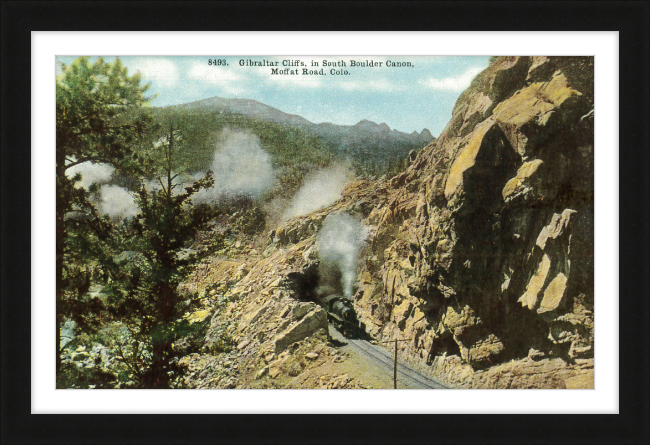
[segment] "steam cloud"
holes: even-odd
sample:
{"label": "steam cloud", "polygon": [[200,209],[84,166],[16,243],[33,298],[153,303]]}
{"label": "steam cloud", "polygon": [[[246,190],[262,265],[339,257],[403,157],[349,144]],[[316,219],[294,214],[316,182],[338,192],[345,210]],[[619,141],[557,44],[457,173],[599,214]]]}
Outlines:
{"label": "steam cloud", "polygon": [[317,239],[321,264],[320,274],[322,279],[327,280],[340,274],[340,284],[345,297],[352,298],[353,292],[353,286],[356,279],[359,251],[367,237],[367,231],[360,221],[345,213],[331,214],[326,217]]}
{"label": "steam cloud", "polygon": [[139,208],[135,202],[134,198],[129,191],[116,185],[110,185],[104,184],[110,181],[115,170],[112,165],[100,163],[93,163],[88,161],[69,168],[66,172],[67,178],[72,178],[78,174],[81,174],[81,179],[75,183],[75,188],[81,188],[88,189],[93,183],[102,184],[97,195],[91,196],[91,200],[96,204],[100,214],[107,215],[114,220],[121,220],[130,218],[134,216],[139,212]]}
{"label": "steam cloud", "polygon": [[353,174],[349,169],[340,166],[323,169],[318,171],[306,179],[304,184],[292,200],[288,208],[283,215],[284,220],[299,216],[305,215],[331,204],[341,197],[341,193],[346,184],[353,178]]}
{"label": "steam cloud", "polygon": [[271,161],[271,156],[262,149],[259,138],[251,133],[236,131],[226,128],[221,133],[213,159],[211,169],[214,174],[215,182],[214,186],[207,190],[202,190],[193,197],[194,203],[215,203],[225,198],[242,197],[242,196],[256,198],[271,187],[275,178],[275,173]]}
{"label": "steam cloud", "polygon": [[[270,155],[262,149],[259,138],[248,132],[234,131],[228,128],[221,132],[211,167],[215,180],[214,186],[207,190],[203,189],[194,195],[192,201],[196,204],[206,203],[213,204],[225,198],[244,197],[256,198],[270,188],[273,184],[275,177]],[[97,196],[93,198],[101,214],[107,215],[114,220],[128,219],[138,214],[139,209],[132,194],[127,189],[114,185],[107,185],[115,169],[107,164],[85,162],[68,169],[66,174],[70,179],[80,172],[82,179],[75,184],[77,188],[82,187],[88,189],[92,183],[102,184]],[[180,175],[174,183],[178,185],[190,184],[204,176],[204,171],[191,175]],[[150,192],[160,190],[161,186],[157,179],[144,181],[145,189]],[[183,187],[175,187],[173,192],[175,195],[183,191]]]}
{"label": "steam cloud", "polygon": [[136,203],[132,194],[125,189],[115,185],[102,185],[100,189],[100,197],[98,203],[98,209],[101,214],[107,215],[114,220],[121,220],[131,218],[138,214],[139,208]]}
{"label": "steam cloud", "polygon": [[66,172],[66,176],[71,179],[78,173],[81,174],[81,180],[75,183],[75,188],[83,188],[88,189],[92,183],[102,183],[110,181],[115,168],[108,164],[94,163],[87,161],[69,168]]}

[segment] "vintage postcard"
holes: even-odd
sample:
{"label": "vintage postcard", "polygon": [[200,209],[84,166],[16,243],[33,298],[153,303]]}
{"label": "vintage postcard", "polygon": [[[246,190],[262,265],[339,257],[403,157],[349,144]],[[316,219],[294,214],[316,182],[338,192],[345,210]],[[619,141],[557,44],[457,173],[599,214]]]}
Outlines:
{"label": "vintage postcard", "polygon": [[299,389],[594,388],[594,58],[530,56],[104,56],[96,55],[56,57],[56,244],[57,388],[102,389],[141,388]]}

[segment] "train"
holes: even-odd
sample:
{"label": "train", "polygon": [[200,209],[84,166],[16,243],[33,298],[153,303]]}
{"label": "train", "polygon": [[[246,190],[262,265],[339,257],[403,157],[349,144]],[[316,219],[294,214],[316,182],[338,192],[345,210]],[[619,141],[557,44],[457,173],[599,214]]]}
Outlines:
{"label": "train", "polygon": [[318,284],[321,280],[319,271],[318,264],[314,264],[299,272],[292,272],[287,275],[289,287],[296,293],[297,299],[304,301],[312,301],[323,307],[327,312],[328,322],[334,326],[340,333],[349,338],[363,338],[367,337],[364,324],[359,321],[352,300],[339,294],[336,287],[326,284]]}
{"label": "train", "polygon": [[358,337],[362,337],[365,331],[365,326],[358,320],[357,315],[351,300],[340,295],[334,294],[326,297],[322,300],[327,312],[328,322],[334,326],[338,331],[346,337],[353,338]]}

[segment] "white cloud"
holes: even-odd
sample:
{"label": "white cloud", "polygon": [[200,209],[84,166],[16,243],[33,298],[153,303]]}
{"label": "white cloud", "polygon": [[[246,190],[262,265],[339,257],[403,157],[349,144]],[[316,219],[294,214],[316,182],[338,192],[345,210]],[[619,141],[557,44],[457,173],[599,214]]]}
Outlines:
{"label": "white cloud", "polygon": [[248,79],[238,72],[231,68],[217,67],[198,62],[192,64],[189,69],[187,76],[189,80],[218,86],[225,94],[238,95],[249,91],[246,85]]}
{"label": "white cloud", "polygon": [[335,87],[350,91],[382,91],[386,92],[395,91],[399,89],[398,87],[387,80],[383,80],[363,81],[348,81],[338,82],[332,85]]}
{"label": "white cloud", "polygon": [[176,85],[179,79],[178,67],[174,61],[160,57],[153,57],[149,58],[138,58],[128,62],[130,74],[138,70],[144,77],[145,81],[151,81],[158,85],[165,87],[171,87]]}
{"label": "white cloud", "polygon": [[240,74],[229,68],[210,66],[204,63],[197,63],[192,64],[189,69],[188,74],[189,79],[206,81],[207,82],[220,83],[230,81],[236,81],[244,79]]}
{"label": "white cloud", "polygon": [[479,67],[474,68],[470,68],[458,77],[449,77],[440,79],[434,78],[430,78],[425,80],[421,80],[420,83],[432,89],[439,90],[456,91],[461,91],[468,87],[475,76],[485,68]]}
{"label": "white cloud", "polygon": [[285,88],[292,88],[296,87],[305,88],[319,88],[325,85],[323,83],[320,79],[309,76],[305,76],[299,75],[295,76],[289,75],[272,75],[266,83]]}

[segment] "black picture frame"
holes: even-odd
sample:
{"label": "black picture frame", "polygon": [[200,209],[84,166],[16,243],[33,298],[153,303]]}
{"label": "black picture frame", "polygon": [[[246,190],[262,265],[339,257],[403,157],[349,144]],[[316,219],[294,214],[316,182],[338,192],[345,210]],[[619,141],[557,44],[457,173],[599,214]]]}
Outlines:
{"label": "black picture frame", "polygon": [[[2,336],[1,443],[417,443],[646,443],[650,440],[648,375],[649,363],[649,247],[650,196],[649,81],[650,5],[646,1],[542,2],[531,1],[357,2],[170,2],[84,2],[72,1],[42,2],[2,2],[2,120],[1,201],[2,208],[1,317]],[[325,30],[394,31],[400,30],[473,31],[619,31],[620,115],[620,227],[619,237],[620,267],[619,273],[620,286],[620,415],[316,415],[36,415],[30,414],[30,279],[40,271],[30,270],[30,153],[31,115],[30,82],[31,30],[138,30],[142,31],[227,30]]]}

